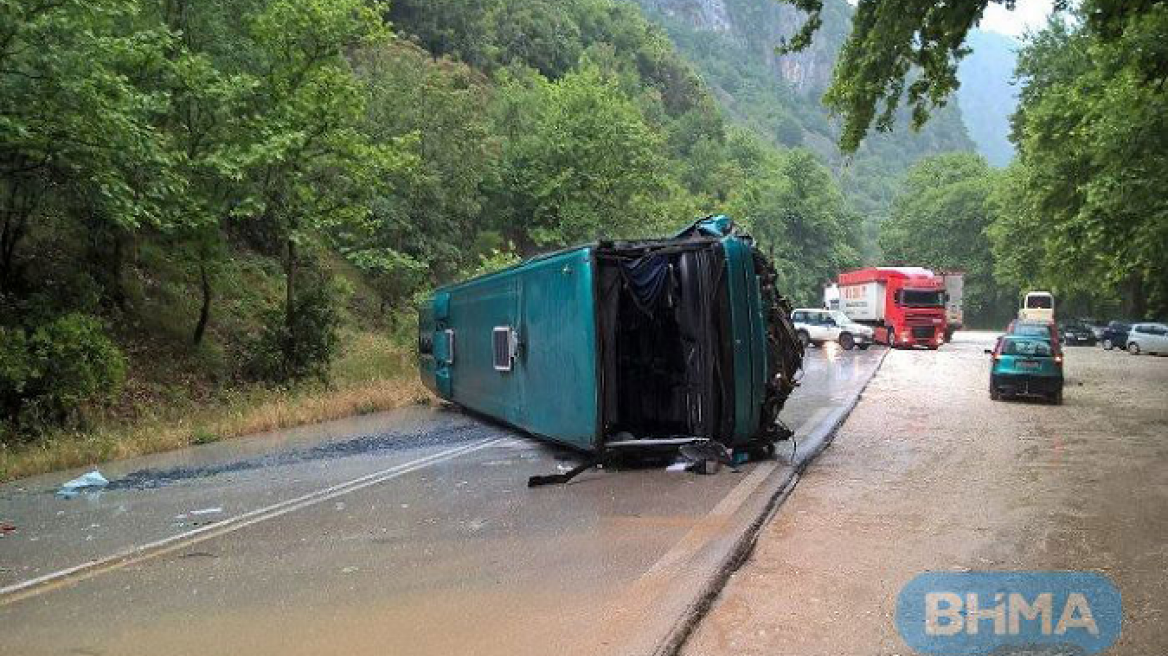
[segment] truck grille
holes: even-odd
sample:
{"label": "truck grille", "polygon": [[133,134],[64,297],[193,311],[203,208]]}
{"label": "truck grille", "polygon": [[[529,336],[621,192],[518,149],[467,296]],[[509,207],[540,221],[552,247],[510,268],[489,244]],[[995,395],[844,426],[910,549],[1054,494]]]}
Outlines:
{"label": "truck grille", "polygon": [[932,338],[934,335],[934,328],[931,326],[912,326],[912,335],[914,338],[923,339]]}

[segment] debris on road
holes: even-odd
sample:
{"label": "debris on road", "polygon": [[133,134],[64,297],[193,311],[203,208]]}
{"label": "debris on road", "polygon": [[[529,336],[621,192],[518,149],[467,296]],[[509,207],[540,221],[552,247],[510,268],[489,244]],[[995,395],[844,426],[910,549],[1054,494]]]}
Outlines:
{"label": "debris on road", "polygon": [[18,528],[16,526],[10,523],[6,522],[0,522],[0,538],[4,537],[11,533],[15,532]]}
{"label": "debris on road", "polygon": [[58,491],[58,495],[68,498],[74,496],[80,492],[92,488],[103,488],[109,485],[109,480],[104,477],[98,470],[94,470],[69,481],[63,484]]}
{"label": "debris on road", "polygon": [[195,510],[190,511],[189,514],[193,516],[222,513],[223,509],[222,507],[212,507],[208,508]]}
{"label": "debris on road", "polygon": [[687,445],[680,447],[679,452],[689,463],[685,470],[700,474],[709,475],[718,473],[723,465],[731,466],[736,472],[736,462],[729,451],[723,444],[712,441]]}

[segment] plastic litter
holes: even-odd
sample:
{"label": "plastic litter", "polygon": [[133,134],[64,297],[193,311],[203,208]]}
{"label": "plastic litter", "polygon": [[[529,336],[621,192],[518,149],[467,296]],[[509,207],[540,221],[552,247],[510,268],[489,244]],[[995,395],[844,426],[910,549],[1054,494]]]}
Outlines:
{"label": "plastic litter", "polygon": [[63,484],[58,492],[59,495],[67,497],[73,496],[84,490],[95,488],[103,488],[110,484],[109,482],[98,470],[94,470],[69,481]]}
{"label": "plastic litter", "polygon": [[680,462],[676,462],[666,467],[666,472],[685,472],[688,467],[691,463],[684,461]]}
{"label": "plastic litter", "polygon": [[67,482],[62,485],[62,489],[79,489],[89,487],[104,487],[110,483],[97,469]]}
{"label": "plastic litter", "polygon": [[222,507],[211,507],[213,508],[208,508],[189,511],[189,514],[194,516],[219,513],[223,511]]}

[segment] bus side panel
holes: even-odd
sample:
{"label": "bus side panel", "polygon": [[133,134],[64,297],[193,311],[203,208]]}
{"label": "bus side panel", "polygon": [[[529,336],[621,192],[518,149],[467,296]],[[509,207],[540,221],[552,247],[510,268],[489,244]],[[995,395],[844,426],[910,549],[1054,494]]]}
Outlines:
{"label": "bus side panel", "polygon": [[594,285],[594,267],[590,249],[581,249],[535,263],[522,282],[522,321],[520,325],[521,354],[517,361],[517,370],[522,372],[525,388],[522,428],[587,451],[599,448],[599,419],[598,352],[596,332]]}
{"label": "bus side panel", "polygon": [[515,272],[486,277],[450,289],[448,317],[438,327],[448,327],[454,333],[452,362],[449,367],[451,380],[451,400],[470,409],[522,428],[524,400],[524,382],[517,366],[512,372],[497,371],[494,366],[493,351],[493,332],[496,327],[515,326],[519,323],[520,276]]}
{"label": "bus side panel", "polygon": [[[589,249],[579,249],[529,263],[525,265],[450,288],[449,327],[455,332],[451,400],[472,410],[488,415],[538,436],[590,451],[598,448],[598,395],[592,266]],[[515,333],[515,354],[508,371],[496,368],[494,334],[496,328],[509,328]]]}

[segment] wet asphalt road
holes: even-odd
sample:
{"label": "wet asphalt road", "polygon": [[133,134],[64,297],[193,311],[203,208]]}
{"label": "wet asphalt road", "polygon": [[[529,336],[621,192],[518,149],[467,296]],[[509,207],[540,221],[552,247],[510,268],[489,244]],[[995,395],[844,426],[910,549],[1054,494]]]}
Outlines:
{"label": "wet asphalt road", "polygon": [[[63,500],[52,492],[81,471],[43,476],[0,487],[0,519],[18,526],[0,542],[0,619],[0,654],[475,654],[623,653],[658,610],[658,602],[689,556],[726,529],[725,519],[760,482],[754,466],[706,477],[653,469],[590,472],[568,486],[528,490],[525,479],[575,462],[574,455],[447,409],[414,408],[104,465],[101,470],[114,483],[105,491]],[[802,434],[851,397],[878,364],[882,351],[811,350],[803,382],[782,417]],[[52,581],[63,570],[132,551],[150,545],[148,557],[115,558],[76,577]]]}
{"label": "wet asphalt road", "polygon": [[[988,394],[989,357],[982,350],[993,346],[995,334],[966,332],[938,351],[897,351],[890,354],[827,451],[805,471],[797,488],[763,531],[749,561],[736,572],[682,653],[691,656],[774,656],[786,654],[890,655],[914,653],[898,634],[894,615],[900,588],[923,572],[1084,570],[1108,576],[1122,594],[1123,632],[1105,654],[1143,656],[1168,654],[1168,605],[1164,593],[1168,574],[1168,357],[1134,356],[1090,347],[1066,347],[1064,405],[1024,400],[992,401]],[[1055,651],[1025,649],[994,654],[1050,654]]]}

